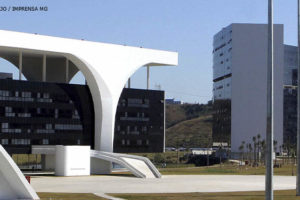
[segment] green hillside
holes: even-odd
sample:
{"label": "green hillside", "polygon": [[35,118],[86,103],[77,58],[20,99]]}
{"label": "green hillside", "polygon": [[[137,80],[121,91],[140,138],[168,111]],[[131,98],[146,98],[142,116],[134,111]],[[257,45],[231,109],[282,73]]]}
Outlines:
{"label": "green hillside", "polygon": [[211,143],[212,131],[212,109],[211,105],[195,104],[186,104],[182,105],[167,105],[166,110],[166,123],[167,127],[166,134],[166,147],[184,147],[188,148],[193,147],[210,147]]}
{"label": "green hillside", "polygon": [[168,128],[175,125],[176,124],[183,121],[199,117],[204,115],[211,114],[212,114],[212,105],[210,104],[192,104],[172,105],[168,105],[167,103],[166,108],[166,127]]}

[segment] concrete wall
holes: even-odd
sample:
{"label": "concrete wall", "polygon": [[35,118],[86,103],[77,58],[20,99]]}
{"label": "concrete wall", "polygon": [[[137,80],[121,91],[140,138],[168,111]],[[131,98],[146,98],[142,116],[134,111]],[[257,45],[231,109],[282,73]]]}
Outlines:
{"label": "concrete wall", "polygon": [[[237,152],[239,147],[243,141],[253,144],[252,137],[260,134],[264,140],[266,133],[267,99],[267,25],[249,24],[232,24],[233,35],[232,60],[232,91],[231,138],[231,148],[232,152]],[[283,136],[283,68],[284,62],[283,25],[275,25],[274,30],[274,67],[275,95],[274,102],[275,106],[274,117],[274,139],[278,141],[278,147],[282,144]]]}

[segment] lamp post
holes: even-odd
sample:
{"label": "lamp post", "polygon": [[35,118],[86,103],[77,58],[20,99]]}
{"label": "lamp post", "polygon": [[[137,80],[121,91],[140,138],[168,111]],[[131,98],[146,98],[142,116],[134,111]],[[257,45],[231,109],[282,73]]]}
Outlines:
{"label": "lamp post", "polygon": [[274,90],[273,83],[274,85],[273,76],[273,0],[268,0],[268,55],[267,78],[267,119],[266,142],[267,146],[266,151],[266,168],[265,191],[265,199],[268,200],[273,200],[273,130],[274,132],[273,123],[273,106],[274,108],[273,99],[274,101],[273,92],[273,88]]}
{"label": "lamp post", "polygon": [[297,172],[296,191],[296,195],[299,196],[300,196],[300,157],[299,159],[300,153],[300,89],[299,85],[300,81],[300,49],[299,51],[300,43],[300,0],[298,0],[298,77],[297,86],[298,84],[297,93]]}

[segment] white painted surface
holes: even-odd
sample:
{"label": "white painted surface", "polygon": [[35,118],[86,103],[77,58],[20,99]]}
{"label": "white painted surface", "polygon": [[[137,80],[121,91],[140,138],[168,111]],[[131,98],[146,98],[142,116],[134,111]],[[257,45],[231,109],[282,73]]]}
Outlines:
{"label": "white painted surface", "polygon": [[86,176],[90,175],[90,146],[67,146],[57,145],[56,148],[56,160],[55,175],[58,176]]}
{"label": "white painted surface", "polygon": [[39,198],[20,170],[9,155],[7,153],[1,145],[0,146],[0,200],[17,199],[39,199]]}
{"label": "white painted surface", "polygon": [[[232,73],[232,108],[231,125],[232,129],[231,134],[231,150],[236,153],[243,140],[247,143],[252,143],[252,137],[260,133],[262,141],[265,137],[266,133],[267,99],[267,25],[233,24]],[[283,25],[275,25],[274,28],[274,109],[274,140],[278,140],[277,150],[283,142],[283,74],[284,56],[283,33]]]}
{"label": "white painted surface", "polygon": [[[159,179],[141,179],[133,177],[101,176],[79,177],[40,177],[33,179],[32,184],[35,189],[39,192],[66,192],[89,193],[179,193],[202,192],[219,192],[242,191],[264,191],[265,187],[265,180],[264,176],[256,176],[248,175],[244,176],[232,175],[167,175]],[[274,176],[274,189],[279,190],[296,189],[296,176]]]}
{"label": "white painted surface", "polygon": [[145,175],[145,178],[155,178],[154,174],[153,173],[149,168],[144,161],[138,160],[137,159],[121,157],[123,159],[128,163],[133,166],[133,167],[137,169]]}

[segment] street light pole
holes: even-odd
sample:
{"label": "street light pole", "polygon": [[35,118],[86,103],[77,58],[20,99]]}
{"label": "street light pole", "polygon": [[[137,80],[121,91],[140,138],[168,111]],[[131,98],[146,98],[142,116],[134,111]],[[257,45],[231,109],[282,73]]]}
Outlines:
{"label": "street light pole", "polygon": [[300,153],[300,89],[299,85],[300,81],[300,49],[299,51],[300,43],[300,0],[298,0],[298,77],[297,86],[298,84],[297,93],[297,172],[296,191],[296,195],[299,196],[300,196],[300,157],[299,159]]}
{"label": "street light pole", "polygon": [[265,191],[265,199],[268,200],[273,200],[273,130],[274,132],[273,123],[273,116],[274,98],[273,94],[274,86],[273,88],[274,83],[273,78],[274,71],[273,66],[273,0],[268,0],[268,55],[267,78],[267,119],[266,142],[267,146],[266,151],[266,168]]}

